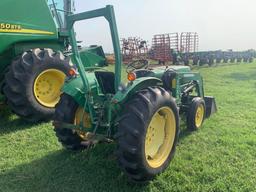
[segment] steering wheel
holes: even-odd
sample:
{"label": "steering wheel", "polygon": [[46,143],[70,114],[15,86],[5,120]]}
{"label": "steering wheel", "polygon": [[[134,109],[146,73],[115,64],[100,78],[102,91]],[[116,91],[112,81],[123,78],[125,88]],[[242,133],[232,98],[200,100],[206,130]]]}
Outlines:
{"label": "steering wheel", "polygon": [[144,59],[137,59],[139,60],[135,60],[128,64],[126,71],[127,73],[131,72],[135,70],[142,69],[142,68],[147,69],[149,64],[148,60]]}

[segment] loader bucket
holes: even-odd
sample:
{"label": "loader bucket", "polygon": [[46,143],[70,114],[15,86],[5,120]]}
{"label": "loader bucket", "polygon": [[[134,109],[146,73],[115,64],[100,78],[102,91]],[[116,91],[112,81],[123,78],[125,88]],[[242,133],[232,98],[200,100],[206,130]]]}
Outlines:
{"label": "loader bucket", "polygon": [[209,118],[210,116],[216,112],[217,112],[217,108],[215,100],[215,98],[210,96],[206,96],[205,98],[204,96],[204,100],[206,105],[206,114],[205,118]]}

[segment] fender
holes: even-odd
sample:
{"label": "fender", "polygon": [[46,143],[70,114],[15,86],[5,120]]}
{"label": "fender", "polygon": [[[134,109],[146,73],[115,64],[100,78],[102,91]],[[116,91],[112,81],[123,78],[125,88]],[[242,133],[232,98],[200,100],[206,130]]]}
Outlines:
{"label": "fender", "polygon": [[[67,94],[71,96],[80,106],[84,106],[84,105],[86,101],[85,93],[86,89],[83,84],[82,80],[80,76],[76,76],[78,77],[67,80],[62,88],[62,92]],[[89,82],[89,85],[91,88],[92,93],[89,93],[96,96],[99,95],[100,91],[99,90],[99,86],[96,78],[94,74],[95,73],[87,73]]]}
{"label": "fender", "polygon": [[[114,96],[112,100],[113,103],[123,103],[128,100],[130,96],[131,96],[138,91],[146,88],[150,86],[162,86],[162,82],[160,79],[153,77],[142,77],[129,84],[128,85],[124,90],[119,90]],[[61,91],[69,95],[74,98],[74,99],[80,106],[84,106],[85,100],[85,89],[80,76],[79,78],[79,76],[75,78],[67,81],[63,87]],[[94,78],[88,78],[91,79],[90,84],[92,88],[92,91],[96,93],[94,94],[97,95],[99,90],[98,91],[99,85],[98,87],[97,81],[95,77],[94,74],[89,74],[93,76],[94,76]]]}
{"label": "fender", "polygon": [[141,77],[143,78],[139,78],[134,81],[129,83],[127,87],[122,90],[119,90],[115,95],[112,100],[113,103],[116,103],[121,104],[125,102],[133,95],[138,91],[146,88],[152,86],[162,86],[163,84],[162,80],[158,79],[160,78],[150,77]]}

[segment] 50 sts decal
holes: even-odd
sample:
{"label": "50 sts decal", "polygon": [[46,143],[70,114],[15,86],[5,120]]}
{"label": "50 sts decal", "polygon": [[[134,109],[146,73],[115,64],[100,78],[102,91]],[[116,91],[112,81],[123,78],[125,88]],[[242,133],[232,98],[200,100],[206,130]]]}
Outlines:
{"label": "50 sts decal", "polygon": [[0,23],[0,33],[17,33],[30,34],[47,35],[54,35],[55,33],[53,32],[41,30],[33,29],[28,29],[22,28],[22,26],[21,25],[5,23]]}
{"label": "50 sts decal", "polygon": [[0,23],[0,29],[6,29],[21,30],[21,28],[22,30],[21,25],[12,24],[6,23]]}

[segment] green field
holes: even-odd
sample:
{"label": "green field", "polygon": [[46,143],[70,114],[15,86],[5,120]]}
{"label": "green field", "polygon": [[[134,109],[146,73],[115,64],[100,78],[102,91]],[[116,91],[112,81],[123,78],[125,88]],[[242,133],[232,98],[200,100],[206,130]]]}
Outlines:
{"label": "green field", "polygon": [[191,133],[187,132],[183,124],[175,157],[166,171],[155,179],[146,185],[137,185],[130,183],[120,170],[115,160],[115,144],[106,145],[102,144],[88,151],[77,153],[70,152],[63,149],[55,137],[51,123],[43,124],[28,124],[11,114],[7,108],[0,109],[0,191],[7,192],[11,191],[28,192],[47,191],[51,192],[64,191],[162,191],[243,191],[256,191],[256,63],[252,63],[199,69],[204,78],[206,95],[215,95],[219,112],[210,119],[206,120],[202,129],[197,132]]}

